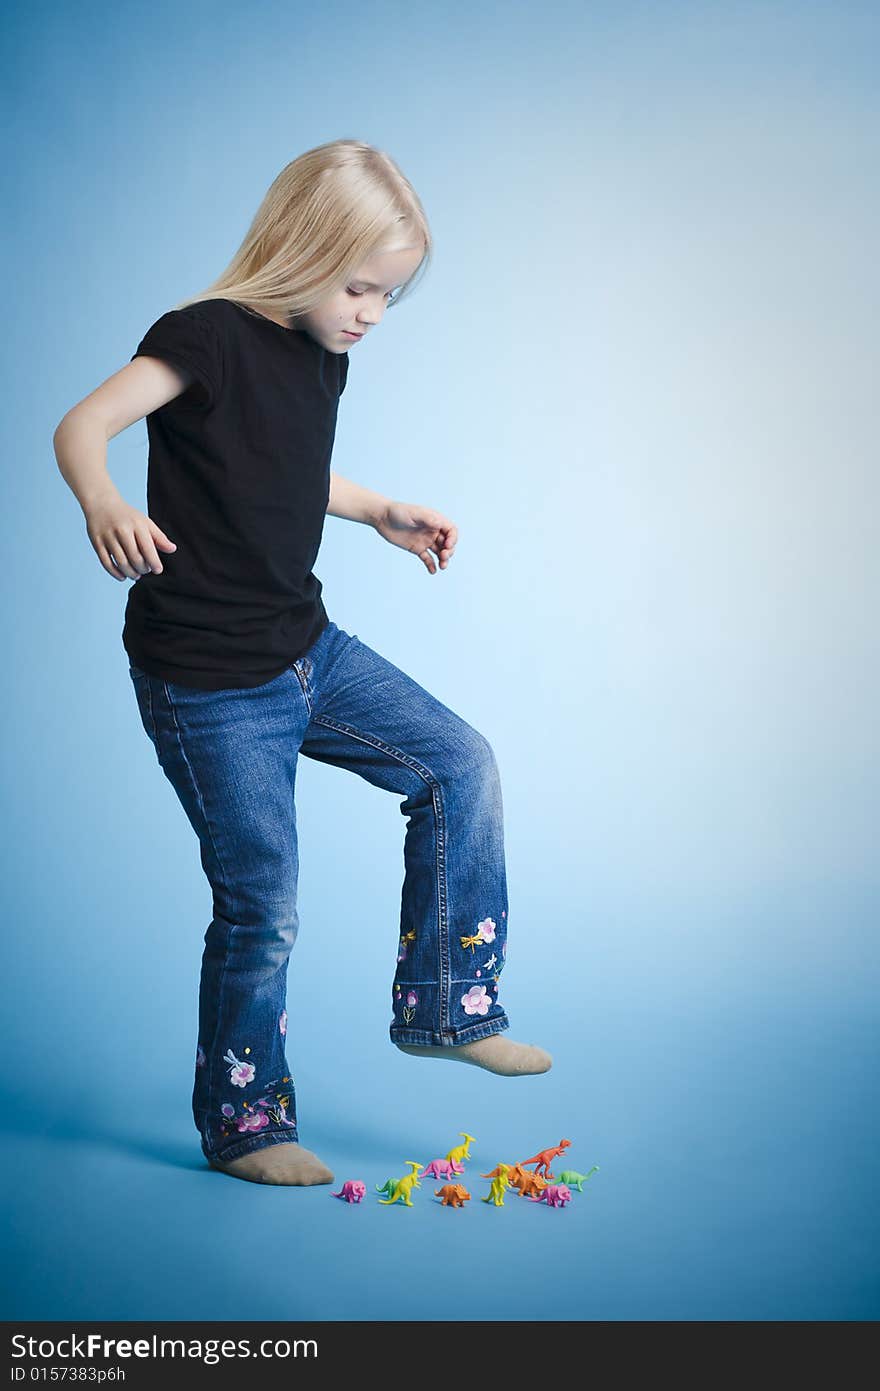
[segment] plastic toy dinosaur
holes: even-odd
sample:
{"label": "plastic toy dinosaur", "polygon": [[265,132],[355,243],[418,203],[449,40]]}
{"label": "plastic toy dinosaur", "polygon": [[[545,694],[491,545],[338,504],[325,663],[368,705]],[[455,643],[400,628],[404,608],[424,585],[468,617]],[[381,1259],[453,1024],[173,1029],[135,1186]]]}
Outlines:
{"label": "plastic toy dinosaur", "polygon": [[[535,1176],[528,1170],[523,1169],[519,1162],[509,1166],[508,1182],[511,1187],[520,1188],[522,1183],[531,1181]],[[496,1165],[495,1169],[481,1176],[489,1178],[498,1176],[500,1166]]]}
{"label": "plastic toy dinosaur", "polygon": [[570,1147],[571,1141],[567,1139],[562,1139],[557,1147],[552,1147],[544,1150],[532,1157],[519,1162],[523,1165],[534,1163],[536,1167],[534,1172],[537,1173],[543,1167],[545,1178],[549,1179],[553,1177],[550,1171],[550,1164],[553,1158],[562,1154],[566,1148]]}
{"label": "plastic toy dinosaur", "polygon": [[411,1167],[411,1173],[398,1179],[390,1179],[382,1186],[377,1185],[377,1191],[389,1193],[388,1197],[379,1200],[380,1203],[387,1204],[402,1200],[406,1206],[413,1206],[410,1195],[413,1187],[421,1187],[418,1176],[418,1172],[423,1166],[421,1161],[404,1161]]}
{"label": "plastic toy dinosaur", "polygon": [[516,1181],[516,1176],[518,1172],[523,1173],[518,1164],[508,1165],[504,1165],[499,1162],[494,1169],[480,1176],[487,1178],[499,1177],[502,1168],[508,1168],[508,1178],[511,1185],[514,1185]]}
{"label": "plastic toy dinosaur", "polygon": [[471,1196],[461,1184],[448,1184],[435,1191],[435,1196],[442,1196],[442,1205],[450,1205],[461,1208],[465,1201],[471,1201]]}
{"label": "plastic toy dinosaur", "polygon": [[526,1197],[541,1193],[544,1188],[548,1186],[548,1181],[539,1174],[524,1170],[522,1179],[516,1186],[519,1190],[521,1196]]}
{"label": "plastic toy dinosaur", "polygon": [[498,1164],[498,1175],[492,1179],[489,1195],[483,1197],[481,1201],[490,1202],[497,1206],[504,1205],[504,1193],[510,1187],[508,1180],[509,1166],[505,1164]]}
{"label": "plastic toy dinosaur", "polygon": [[583,1192],[583,1184],[599,1169],[599,1165],[594,1165],[587,1174],[582,1174],[574,1170],[563,1170],[558,1177],[558,1182],[567,1185],[577,1187],[579,1192]]}
{"label": "plastic toy dinosaur", "polygon": [[423,1178],[431,1176],[437,1179],[445,1178],[449,1179],[464,1172],[464,1166],[456,1161],[437,1158],[427,1165],[419,1177]]}
{"label": "plastic toy dinosaur", "polygon": [[571,1201],[571,1193],[569,1188],[562,1184],[549,1184],[538,1194],[529,1196],[530,1201],[539,1202],[543,1200],[547,1202],[548,1206],[561,1207]]}
{"label": "plastic toy dinosaur", "polygon": [[[469,1146],[471,1142],[475,1142],[475,1137],[468,1135],[464,1132],[458,1132],[463,1136],[465,1143],[462,1145],[454,1147],[447,1154],[446,1159],[456,1165],[461,1166],[465,1160],[470,1158]],[[459,1172],[463,1171],[459,1166]]]}
{"label": "plastic toy dinosaur", "polygon": [[366,1186],[364,1182],[360,1180],[348,1180],[343,1183],[342,1189],[337,1193],[332,1193],[331,1196],[345,1199],[349,1203],[360,1203],[365,1195],[366,1190]]}

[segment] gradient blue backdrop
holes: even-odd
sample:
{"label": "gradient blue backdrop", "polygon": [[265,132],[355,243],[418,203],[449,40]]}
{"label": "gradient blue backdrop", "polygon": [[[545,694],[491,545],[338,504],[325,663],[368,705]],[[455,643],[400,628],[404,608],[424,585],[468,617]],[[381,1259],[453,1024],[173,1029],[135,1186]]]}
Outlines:
{"label": "gradient blue backdrop", "polygon": [[[488,5],[158,3],[19,6],[5,12],[7,302],[4,339],[6,1056],[2,1070],[7,1319],[864,1319],[877,1317],[878,657],[876,428],[878,13],[872,4],[563,3]],[[550,1075],[512,1080],[399,1054],[387,1040],[405,826],[395,798],[335,769],[300,761],[301,932],[290,967],[290,1036],[303,1138],[339,1175],[376,1181],[447,1151],[463,1128],[478,1137],[469,1175],[571,1137],[571,1163],[601,1171],[563,1212],[514,1200],[455,1212],[433,1206],[426,1184],[412,1211],[233,1181],[204,1167],[189,1110],[199,958],[212,903],[193,834],[139,724],[120,638],[127,588],[102,570],[52,456],[52,431],[69,407],[127,362],[145,328],[172,303],[206,286],[231,258],[273,176],[302,150],[347,135],[387,148],[420,192],[436,239],[435,263],[421,287],[351,359],[333,463],[337,471],[388,495],[441,508],[461,527],[452,566],[437,576],[363,526],[329,518],[317,567],[331,618],[397,663],[491,739],[503,772],[511,912],[505,996],[514,1036],[547,1045],[556,1059]],[[125,497],[145,508],[146,429],[141,422],[110,443],[109,469]]]}

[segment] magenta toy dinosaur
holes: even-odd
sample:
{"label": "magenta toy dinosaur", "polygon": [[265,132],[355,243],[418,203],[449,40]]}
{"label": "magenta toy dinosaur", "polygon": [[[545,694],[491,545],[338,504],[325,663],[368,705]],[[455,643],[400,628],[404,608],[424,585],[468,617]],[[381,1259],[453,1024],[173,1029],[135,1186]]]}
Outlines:
{"label": "magenta toy dinosaur", "polygon": [[364,1182],[359,1180],[348,1180],[343,1183],[342,1189],[337,1193],[331,1193],[331,1196],[345,1199],[349,1203],[360,1203],[365,1195],[366,1190],[366,1186]]}
{"label": "magenta toy dinosaur", "polygon": [[437,1179],[445,1178],[449,1179],[464,1173],[464,1166],[457,1161],[450,1160],[446,1158],[439,1158],[430,1162],[418,1177],[422,1178],[432,1176]]}
{"label": "magenta toy dinosaur", "polygon": [[544,1188],[537,1194],[529,1195],[529,1200],[535,1202],[546,1201],[548,1206],[561,1207],[571,1201],[571,1193],[569,1187],[563,1184],[556,1185],[552,1184]]}

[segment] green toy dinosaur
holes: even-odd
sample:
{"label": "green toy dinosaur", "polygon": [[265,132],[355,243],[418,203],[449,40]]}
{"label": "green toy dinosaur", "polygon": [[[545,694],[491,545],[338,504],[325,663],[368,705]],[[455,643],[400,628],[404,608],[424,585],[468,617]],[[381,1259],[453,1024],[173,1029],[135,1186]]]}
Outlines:
{"label": "green toy dinosaur", "polygon": [[561,1172],[556,1181],[557,1183],[565,1184],[571,1187],[576,1187],[580,1193],[583,1191],[583,1184],[599,1169],[599,1165],[594,1165],[587,1174],[582,1174],[577,1171],[571,1170],[565,1170]]}

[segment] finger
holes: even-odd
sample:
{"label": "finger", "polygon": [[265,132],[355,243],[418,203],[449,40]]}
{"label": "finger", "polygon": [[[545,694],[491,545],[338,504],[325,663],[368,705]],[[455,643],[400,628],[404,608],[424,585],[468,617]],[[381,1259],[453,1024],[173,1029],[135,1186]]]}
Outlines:
{"label": "finger", "polygon": [[123,580],[127,577],[116,565],[113,557],[103,542],[97,541],[95,545],[96,552],[102,565],[112,577]]}
{"label": "finger", "polygon": [[421,554],[420,558],[422,558],[426,567],[431,574],[435,573],[436,569],[430,551],[426,548]]}
{"label": "finger", "polygon": [[112,550],[116,563],[130,578],[140,578],[149,568],[142,556],[133,531],[120,531],[116,532]]}
{"label": "finger", "polygon": [[141,552],[150,570],[154,573],[162,573],[162,566],[160,557],[152,535],[147,531],[142,531],[137,536]]}

